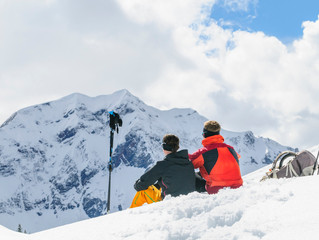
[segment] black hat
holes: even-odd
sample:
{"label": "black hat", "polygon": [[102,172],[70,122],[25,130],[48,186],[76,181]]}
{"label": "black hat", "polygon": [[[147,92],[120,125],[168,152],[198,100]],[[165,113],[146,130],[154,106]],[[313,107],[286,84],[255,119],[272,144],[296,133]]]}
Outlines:
{"label": "black hat", "polygon": [[168,144],[164,142],[162,144],[163,149],[167,151],[172,151],[173,150],[173,146]]}
{"label": "black hat", "polygon": [[211,137],[209,136],[219,135],[220,134],[219,130],[218,132],[213,132],[209,131],[204,128],[203,130],[203,134],[202,132],[204,138]]}

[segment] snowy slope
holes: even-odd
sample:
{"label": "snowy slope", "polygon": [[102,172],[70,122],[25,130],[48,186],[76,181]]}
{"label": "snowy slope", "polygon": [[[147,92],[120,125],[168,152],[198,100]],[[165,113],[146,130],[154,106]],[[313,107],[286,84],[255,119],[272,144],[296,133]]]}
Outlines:
{"label": "snowy slope", "polygon": [[[115,149],[113,160],[115,169],[112,173],[111,213],[128,208],[135,193],[133,186],[135,180],[158,160],[162,159],[161,140],[164,134],[171,133],[178,135],[181,141],[181,148],[187,148],[191,153],[201,146],[201,135],[203,123],[207,119],[191,109],[173,109],[166,111],[162,111],[145,104],[126,90],[121,90],[113,94],[93,98],[80,94],[73,94],[59,100],[30,107],[18,111],[0,127],[0,224],[15,230],[19,224],[30,233],[98,216],[105,214],[108,179],[107,163],[109,152],[109,142],[108,111],[114,110],[120,114],[124,123],[119,133],[115,135]],[[224,130],[222,132],[228,144],[232,145],[241,154],[240,165],[243,174],[251,172],[270,163],[278,153],[290,148],[281,145],[269,139],[255,137],[251,131],[237,133]]]}
{"label": "snowy slope", "polygon": [[301,239],[314,240],[318,239],[319,229],[319,207],[318,203],[319,193],[319,176],[314,176],[258,182],[267,169],[261,169],[244,176],[244,187],[234,190],[228,189],[222,190],[216,195],[194,193],[174,198],[168,198],[161,202],[134,209],[130,209],[104,216],[29,235],[21,234],[0,227],[0,235],[7,240],[40,240],[44,239],[48,240],[73,239],[79,240],[130,239],[180,239],[212,239],[227,240],[231,239],[244,240],[260,239],[265,240],[282,239],[297,240]]}

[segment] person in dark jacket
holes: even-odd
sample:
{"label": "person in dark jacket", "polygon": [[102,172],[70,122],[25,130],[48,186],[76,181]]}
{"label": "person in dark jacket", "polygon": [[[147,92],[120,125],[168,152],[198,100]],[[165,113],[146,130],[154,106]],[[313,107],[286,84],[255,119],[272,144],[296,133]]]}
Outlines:
{"label": "person in dark jacket", "polygon": [[179,140],[177,136],[170,134],[166,134],[163,138],[162,146],[165,157],[162,161],[158,161],[155,166],[150,169],[139,178],[134,185],[134,187],[137,192],[132,202],[131,208],[140,206],[146,203],[151,203],[161,201],[168,195],[175,197],[181,195],[185,195],[191,192],[195,191],[195,173],[194,168],[188,157],[188,151],[186,150],[177,151],[179,148]]}
{"label": "person in dark jacket", "polygon": [[241,187],[243,183],[240,172],[239,161],[240,156],[237,154],[233,147],[224,143],[224,138],[220,134],[221,127],[219,123],[215,121],[208,121],[204,123],[203,135],[204,139],[202,141],[203,147],[192,154],[189,154],[189,158],[195,169],[199,168],[201,177],[204,179],[200,180],[198,175],[196,175],[196,189],[198,192],[202,192],[206,190],[209,194],[214,194],[224,187],[237,188]]}

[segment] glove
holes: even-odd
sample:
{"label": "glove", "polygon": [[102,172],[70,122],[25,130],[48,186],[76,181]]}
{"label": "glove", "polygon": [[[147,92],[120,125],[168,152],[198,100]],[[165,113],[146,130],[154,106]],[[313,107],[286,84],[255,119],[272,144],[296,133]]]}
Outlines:
{"label": "glove", "polygon": [[139,179],[135,182],[134,187],[134,188],[137,192],[138,191],[146,190],[148,187],[147,185],[146,189],[144,185],[143,187],[143,184],[141,180]]}

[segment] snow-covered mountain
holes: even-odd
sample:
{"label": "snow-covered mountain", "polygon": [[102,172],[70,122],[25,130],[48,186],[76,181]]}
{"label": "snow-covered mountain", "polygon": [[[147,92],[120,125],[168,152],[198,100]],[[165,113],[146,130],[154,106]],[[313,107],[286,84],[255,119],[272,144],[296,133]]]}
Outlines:
{"label": "snow-covered mountain", "polygon": [[[191,109],[175,109],[162,111],[145,104],[126,90],[122,90],[109,95],[92,98],[81,94],[73,94],[62,99],[26,108],[19,111],[0,126],[0,224],[11,229],[16,229],[19,224],[30,233],[102,215],[106,213],[106,206],[108,179],[107,163],[109,158],[109,142],[108,111],[112,110],[120,114],[123,121],[123,126],[115,136],[114,141],[115,150],[112,158],[115,168],[112,173],[111,213],[128,208],[135,193],[133,186],[134,182],[143,172],[157,161],[162,159],[161,140],[166,133],[173,133],[180,137],[181,148],[188,148],[190,153],[201,147],[201,135],[203,124],[207,119]],[[289,149],[296,150],[281,145],[269,139],[254,136],[250,131],[238,133],[222,130],[221,134],[226,138],[225,142],[233,146],[241,156],[240,163],[242,174],[246,174],[269,164],[279,152]]]}
{"label": "snow-covered mountain", "polygon": [[[69,240],[73,239],[80,240],[100,240],[109,239],[116,240],[129,239],[134,240],[145,239],[178,240],[212,239],[227,240],[231,239],[244,240],[259,240],[286,239],[297,240],[302,239],[317,240],[319,232],[318,228],[319,210],[318,200],[319,194],[319,188],[315,187],[319,182],[319,175],[305,177],[282,179],[274,179],[261,182],[259,181],[267,170],[268,166],[244,176],[244,186],[238,189],[224,189],[214,196],[206,193],[192,193],[186,196],[181,196],[174,198],[167,198],[163,201],[137,208],[124,210],[120,212],[63,226],[29,235],[14,232],[0,226],[0,233],[1,239],[12,240]],[[315,156],[318,151],[317,146],[312,152]]]}

